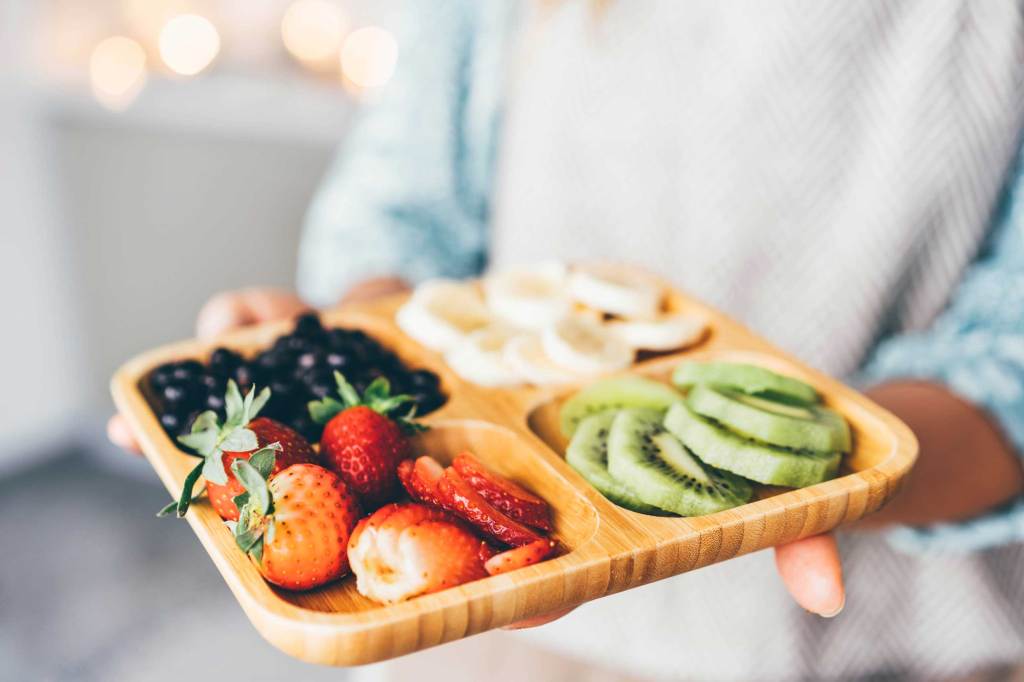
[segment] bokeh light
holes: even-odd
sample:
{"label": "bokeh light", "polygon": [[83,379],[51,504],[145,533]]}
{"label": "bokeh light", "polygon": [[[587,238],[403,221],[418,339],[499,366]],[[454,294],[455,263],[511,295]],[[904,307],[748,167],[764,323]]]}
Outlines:
{"label": "bokeh light", "polygon": [[342,73],[345,80],[358,88],[371,88],[383,86],[393,75],[398,57],[398,47],[394,36],[384,29],[374,26],[369,26],[357,30],[348,35],[344,42],[340,58]]}
{"label": "bokeh light", "polygon": [[327,0],[296,0],[287,9],[283,16],[281,24],[281,35],[284,46],[291,55],[304,64],[312,66],[322,66],[333,62],[340,49],[346,26],[345,16],[337,5]]}
{"label": "bokeh light", "polygon": [[220,50],[220,36],[215,26],[207,18],[194,14],[184,14],[175,17],[165,24],[159,33],[159,51],[161,58],[168,68],[179,75],[192,76],[199,73],[213,62]]}
{"label": "bokeh light", "polygon": [[95,96],[103,105],[113,109],[122,109],[132,102],[141,89],[146,79],[146,54],[141,45],[133,39],[122,36],[112,36],[101,41],[94,48],[89,59],[89,71],[92,90]]}

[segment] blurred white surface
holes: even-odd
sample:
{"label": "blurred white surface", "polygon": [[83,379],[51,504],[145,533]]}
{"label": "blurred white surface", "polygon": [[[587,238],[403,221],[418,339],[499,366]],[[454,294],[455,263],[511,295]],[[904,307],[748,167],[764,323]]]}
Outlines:
{"label": "blurred white surface", "polygon": [[[226,42],[214,65],[193,79],[175,78],[155,67],[136,97],[121,110],[111,110],[96,100],[88,84],[88,52],[95,41],[109,33],[117,2],[5,0],[0,7],[0,250],[6,258],[0,272],[5,334],[0,335],[0,444],[0,472],[64,450],[72,443],[103,449],[102,424],[112,408],[106,384],[115,368],[138,351],[192,335],[193,317],[204,300],[220,289],[258,284],[292,286],[297,242],[305,208],[350,121],[355,104],[337,78],[308,72],[288,59],[276,28],[288,2],[273,0],[254,1],[251,13],[226,0],[177,4],[211,11]],[[362,1],[346,5],[352,22],[377,16]],[[170,0],[154,0],[144,13]],[[137,35],[146,47],[143,26]]]}

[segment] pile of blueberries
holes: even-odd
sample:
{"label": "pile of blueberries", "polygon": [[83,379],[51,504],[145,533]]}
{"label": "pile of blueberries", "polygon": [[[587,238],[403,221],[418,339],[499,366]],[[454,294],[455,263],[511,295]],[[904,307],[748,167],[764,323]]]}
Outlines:
{"label": "pile of blueberries", "polygon": [[201,411],[214,410],[224,419],[224,396],[228,379],[235,379],[244,394],[252,385],[271,387],[271,398],[260,414],[287,424],[313,442],[318,441],[323,427],[310,420],[307,407],[309,401],[338,394],[333,371],[338,370],[361,393],[374,378],[384,376],[391,382],[392,394],[408,394],[415,400],[417,415],[424,415],[443,405],[446,400],[435,372],[407,368],[396,355],[361,330],[323,327],[317,315],[311,312],[298,317],[294,331],[276,339],[271,347],[248,359],[229,349],[221,347],[213,351],[206,365],[194,359],[165,364],[152,371],[148,378],[151,399],[164,429],[172,437],[188,432],[193,420]]}

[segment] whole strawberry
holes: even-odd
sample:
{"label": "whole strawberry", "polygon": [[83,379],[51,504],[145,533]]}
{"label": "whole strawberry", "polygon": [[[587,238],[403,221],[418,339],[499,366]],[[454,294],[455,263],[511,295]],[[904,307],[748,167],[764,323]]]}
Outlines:
{"label": "whole strawberry", "polygon": [[412,398],[405,395],[391,396],[389,382],[383,376],[373,381],[361,397],[339,372],[334,372],[342,402],[329,397],[308,403],[312,420],[325,425],[320,443],[320,454],[323,464],[339,474],[352,490],[356,492],[367,509],[373,509],[393,499],[398,492],[397,465],[405,457],[408,447],[407,432],[423,428],[410,421],[411,413],[405,417],[395,418],[390,415]]}
{"label": "whole strawberry", "polygon": [[265,388],[257,395],[254,386],[243,399],[235,381],[229,381],[225,398],[226,419],[222,425],[213,411],[204,412],[197,417],[189,434],[179,437],[181,443],[196,450],[204,459],[187,477],[179,500],[161,511],[163,515],[175,509],[179,517],[184,515],[192,498],[194,486],[200,474],[205,478],[209,500],[216,511],[224,520],[238,520],[239,510],[233,499],[243,493],[243,487],[232,473],[231,464],[238,459],[249,459],[259,448],[270,448],[276,451],[273,474],[293,464],[317,461],[315,453],[306,439],[290,428],[273,420],[256,416],[270,397],[270,390]]}
{"label": "whole strawberry", "polygon": [[232,464],[232,471],[246,490],[240,498],[240,517],[237,523],[228,522],[234,532],[237,545],[249,555],[265,579],[274,584],[290,590],[306,590],[328,583],[344,576],[349,571],[348,542],[360,516],[360,509],[355,496],[337,474],[314,464],[295,464],[275,474],[270,473],[274,468],[274,450],[265,448],[248,459],[237,459]]}

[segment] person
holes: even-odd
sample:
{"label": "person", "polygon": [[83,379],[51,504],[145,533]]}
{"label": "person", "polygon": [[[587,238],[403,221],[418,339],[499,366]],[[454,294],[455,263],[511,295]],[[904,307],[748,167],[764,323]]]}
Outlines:
{"label": "person", "polygon": [[[796,605],[788,605],[761,552],[597,601],[514,639],[506,633],[467,640],[375,669],[379,676],[443,664],[445,679],[502,679],[496,656],[516,680],[538,659],[552,679],[947,679],[1024,662],[1024,477],[1019,456],[1024,443],[1024,177],[1018,162],[1024,107],[1021,3],[959,0],[848,3],[576,0],[521,3],[450,0],[407,6],[396,75],[360,119],[310,209],[300,255],[299,291],[318,306],[390,292],[432,276],[475,276],[485,267],[525,261],[615,259],[643,265],[749,325],[770,340],[818,368],[859,383],[873,399],[902,418],[919,438],[921,457],[899,497],[856,529],[776,548],[776,568]],[[200,335],[293,313],[306,304],[289,292],[253,289],[216,296],[199,315]],[[131,435],[117,417],[109,428],[113,441],[131,446]]]}

